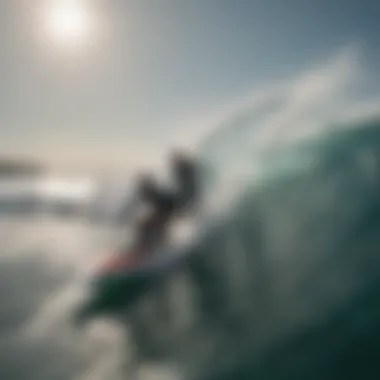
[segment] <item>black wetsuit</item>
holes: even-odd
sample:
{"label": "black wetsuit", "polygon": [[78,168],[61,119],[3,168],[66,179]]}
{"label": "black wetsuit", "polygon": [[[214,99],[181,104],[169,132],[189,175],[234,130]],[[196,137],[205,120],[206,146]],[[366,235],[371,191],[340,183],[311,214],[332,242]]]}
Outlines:
{"label": "black wetsuit", "polygon": [[175,195],[169,192],[165,191],[156,191],[151,193],[145,197],[145,202],[151,205],[153,209],[153,213],[158,217],[166,219],[166,218],[170,218],[176,209],[176,203],[177,203]]}
{"label": "black wetsuit", "polygon": [[173,216],[177,208],[177,201],[175,195],[165,191],[152,191],[144,196],[142,201],[151,207],[151,212],[140,224],[138,228],[138,236],[137,240],[141,242],[143,246],[149,248],[154,246],[157,241],[165,238],[166,226]]}
{"label": "black wetsuit", "polygon": [[195,164],[190,161],[185,160],[179,163],[175,169],[174,176],[178,187],[178,191],[176,197],[176,207],[181,210],[185,208],[192,207],[197,199],[199,194],[197,173],[197,169]]}
{"label": "black wetsuit", "polygon": [[177,187],[176,192],[171,192],[166,190],[150,188],[148,191],[141,193],[141,201],[151,207],[151,212],[139,225],[137,233],[137,240],[148,249],[156,244],[154,243],[166,238],[167,223],[171,221],[176,212],[180,213],[193,206],[198,197],[197,174],[197,167],[190,161],[184,160],[176,165],[174,172],[174,177]]}

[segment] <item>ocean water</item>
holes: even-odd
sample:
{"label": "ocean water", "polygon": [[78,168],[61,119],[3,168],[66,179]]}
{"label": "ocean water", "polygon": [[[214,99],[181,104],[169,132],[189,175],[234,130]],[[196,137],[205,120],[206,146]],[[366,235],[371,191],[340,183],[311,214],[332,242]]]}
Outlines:
{"label": "ocean water", "polygon": [[215,149],[205,149],[204,159],[214,171],[208,178],[207,195],[226,211],[204,240],[194,245],[194,252],[201,253],[178,276],[170,279],[167,289],[172,317],[170,324],[159,323],[155,310],[144,304],[139,311],[148,322],[162,355],[150,361],[134,361],[134,346],[127,327],[100,320],[84,330],[75,330],[70,323],[70,311],[83,294],[85,275],[92,262],[109,248],[113,237],[121,233],[101,224],[94,224],[78,217],[46,215],[32,212],[29,208],[13,211],[3,209],[0,224],[0,379],[14,380],[77,379],[123,379],[128,378],[159,379],[320,379],[379,378],[380,295],[380,122],[362,122],[355,126],[258,154],[248,149],[239,156],[234,150],[218,149],[224,143],[219,141]]}

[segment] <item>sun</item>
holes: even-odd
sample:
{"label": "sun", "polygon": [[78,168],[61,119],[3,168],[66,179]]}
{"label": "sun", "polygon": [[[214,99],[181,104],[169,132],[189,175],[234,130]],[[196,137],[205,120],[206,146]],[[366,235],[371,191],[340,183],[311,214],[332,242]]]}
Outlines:
{"label": "sun", "polygon": [[64,45],[73,46],[80,45],[87,41],[90,34],[91,24],[88,10],[85,7],[83,3],[78,0],[62,0],[60,1],[55,1],[50,4],[46,16],[46,24],[48,36],[57,43]]}

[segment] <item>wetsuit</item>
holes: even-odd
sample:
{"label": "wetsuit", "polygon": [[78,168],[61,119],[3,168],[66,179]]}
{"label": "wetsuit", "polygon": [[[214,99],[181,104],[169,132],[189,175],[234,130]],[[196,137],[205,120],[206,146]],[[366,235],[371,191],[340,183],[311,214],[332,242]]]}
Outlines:
{"label": "wetsuit", "polygon": [[197,167],[192,161],[188,160],[182,160],[177,163],[174,169],[174,173],[175,181],[177,185],[176,206],[178,210],[182,210],[193,207],[197,199],[199,194],[197,172]]}
{"label": "wetsuit", "polygon": [[172,193],[156,190],[154,191],[150,191],[149,194],[145,194],[142,200],[151,208],[149,215],[140,222],[137,233],[137,241],[140,242],[140,246],[144,247],[144,250],[148,250],[153,249],[156,244],[162,242],[166,236],[166,228],[167,224],[172,218],[176,210],[176,198]]}
{"label": "wetsuit", "polygon": [[143,252],[148,252],[152,250],[166,239],[167,225],[177,213],[181,213],[193,207],[198,197],[197,174],[197,167],[191,160],[185,159],[180,159],[175,164],[173,173],[176,186],[176,192],[171,192],[160,189],[154,184],[148,182],[148,186],[143,187],[140,193],[140,200],[146,205],[150,207],[150,214],[139,223],[136,233],[137,244]]}

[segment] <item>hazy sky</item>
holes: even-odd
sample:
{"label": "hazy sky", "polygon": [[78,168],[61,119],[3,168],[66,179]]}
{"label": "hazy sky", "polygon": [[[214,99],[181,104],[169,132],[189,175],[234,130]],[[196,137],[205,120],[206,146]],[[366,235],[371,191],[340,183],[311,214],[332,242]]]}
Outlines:
{"label": "hazy sky", "polygon": [[0,153],[25,155],[46,159],[55,165],[64,167],[77,163],[89,167],[123,166],[134,160],[140,160],[174,141],[191,139],[201,122],[205,123],[229,105],[234,105],[267,85],[291,77],[295,78],[309,67],[326,62],[348,46],[359,46],[361,60],[365,63],[366,78],[356,89],[358,96],[366,99],[377,95],[379,79],[377,69],[380,65],[380,3],[376,0],[95,0],[76,1],[87,6],[91,29],[81,45],[54,38],[48,26],[52,21],[47,10],[58,0],[2,0],[0,4],[0,129]]}

